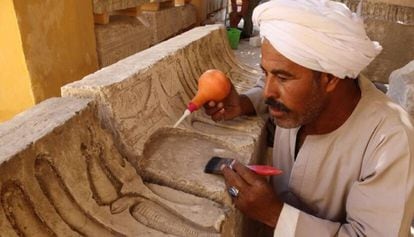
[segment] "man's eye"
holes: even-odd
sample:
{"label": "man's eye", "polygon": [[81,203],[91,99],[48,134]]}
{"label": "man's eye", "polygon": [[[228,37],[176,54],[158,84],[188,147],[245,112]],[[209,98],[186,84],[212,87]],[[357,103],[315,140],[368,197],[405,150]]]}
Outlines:
{"label": "man's eye", "polygon": [[285,81],[289,79],[286,75],[278,74],[277,73],[277,78],[279,78],[279,80],[284,81]]}

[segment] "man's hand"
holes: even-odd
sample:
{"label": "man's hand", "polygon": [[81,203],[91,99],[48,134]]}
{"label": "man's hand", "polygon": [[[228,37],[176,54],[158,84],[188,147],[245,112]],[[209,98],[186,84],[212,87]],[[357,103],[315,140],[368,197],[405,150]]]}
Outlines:
{"label": "man's hand", "polygon": [[276,226],[283,204],[278,198],[270,185],[265,178],[256,174],[239,162],[235,162],[232,169],[227,166],[222,167],[227,189],[233,187],[238,190],[238,194],[233,199],[235,206],[247,216],[251,218],[259,221],[273,228]]}
{"label": "man's hand", "polygon": [[204,105],[205,113],[211,117],[213,121],[217,121],[230,120],[239,116],[244,115],[251,115],[256,113],[253,106],[249,99],[244,95],[239,95],[233,85],[231,85],[231,90],[228,96],[224,100],[217,103],[213,101],[210,101]]}

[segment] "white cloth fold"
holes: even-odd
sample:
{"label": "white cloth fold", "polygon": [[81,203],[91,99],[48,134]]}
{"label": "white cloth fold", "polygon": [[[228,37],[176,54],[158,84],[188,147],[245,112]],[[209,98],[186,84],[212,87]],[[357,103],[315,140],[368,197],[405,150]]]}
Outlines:
{"label": "white cloth fold", "polygon": [[356,78],[362,69],[366,67],[381,51],[382,49],[378,42],[372,41],[367,37],[362,19],[354,13],[353,13],[342,3],[326,0],[272,0],[260,5],[254,10],[252,19],[255,25],[259,27],[261,36],[267,39],[276,50],[292,61],[302,66],[318,71],[330,73],[340,78]]}

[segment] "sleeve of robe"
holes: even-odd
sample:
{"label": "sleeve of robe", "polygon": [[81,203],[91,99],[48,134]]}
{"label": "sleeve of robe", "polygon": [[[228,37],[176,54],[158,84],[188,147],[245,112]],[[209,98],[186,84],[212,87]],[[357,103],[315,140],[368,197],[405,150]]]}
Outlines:
{"label": "sleeve of robe", "polygon": [[255,108],[256,114],[261,115],[267,113],[267,106],[264,102],[263,94],[264,82],[264,77],[260,77],[257,81],[254,87],[243,93],[245,95],[249,98]]}
{"label": "sleeve of robe", "polygon": [[414,207],[413,189],[414,171],[414,145],[413,132],[396,125],[388,127],[387,131],[372,135],[373,139],[367,150],[362,162],[360,177],[350,188],[346,202],[346,211],[347,215],[345,223],[335,222],[313,216],[291,206],[285,203],[274,232],[274,237],[288,237],[292,236],[299,237],[311,236],[326,237],[334,236],[345,237],[351,236],[400,237],[410,236],[410,225],[413,217]]}

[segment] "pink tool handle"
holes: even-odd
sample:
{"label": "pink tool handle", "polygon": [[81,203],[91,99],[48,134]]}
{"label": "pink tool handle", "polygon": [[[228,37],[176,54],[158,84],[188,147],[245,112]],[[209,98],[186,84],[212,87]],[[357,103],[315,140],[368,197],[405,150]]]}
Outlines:
{"label": "pink tool handle", "polygon": [[275,168],[271,166],[261,165],[248,165],[247,167],[251,170],[260,175],[267,176],[278,175],[282,173],[282,170]]}

